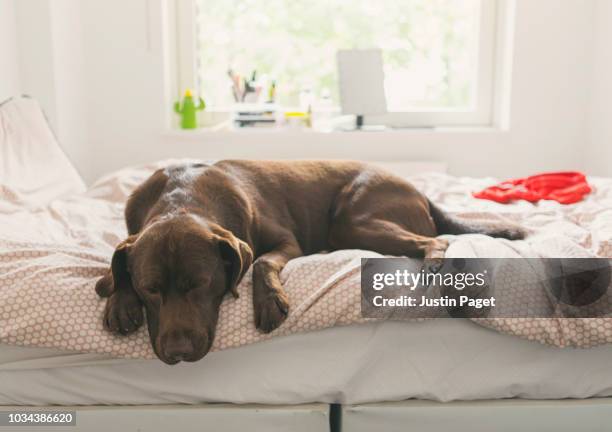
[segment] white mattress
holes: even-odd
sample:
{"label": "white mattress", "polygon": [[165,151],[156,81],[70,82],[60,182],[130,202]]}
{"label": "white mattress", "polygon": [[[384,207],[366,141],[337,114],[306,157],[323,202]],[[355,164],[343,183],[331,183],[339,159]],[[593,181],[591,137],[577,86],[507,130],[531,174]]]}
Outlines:
{"label": "white mattress", "polygon": [[212,353],[198,363],[167,366],[157,360],[116,360],[88,354],[72,354],[43,349],[0,346],[0,405],[82,404],[160,404],[215,402],[289,404],[316,402],[352,404],[417,398],[443,401],[518,397],[539,399],[578,398],[612,395],[612,345],[588,349],[560,349],[500,334],[460,319],[447,319],[420,323],[390,322],[327,329],[323,331],[277,338],[244,347]]}

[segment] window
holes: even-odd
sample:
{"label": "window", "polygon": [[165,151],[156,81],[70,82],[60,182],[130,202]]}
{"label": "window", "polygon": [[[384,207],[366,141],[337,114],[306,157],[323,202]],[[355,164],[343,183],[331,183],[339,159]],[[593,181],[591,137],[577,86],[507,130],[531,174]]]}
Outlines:
{"label": "window", "polygon": [[194,4],[184,7],[190,2],[176,2],[187,10],[178,11],[180,74],[180,87],[195,86],[205,98],[210,111],[228,111],[233,103],[228,68],[248,77],[255,69],[261,87],[276,83],[277,102],[284,107],[291,108],[300,106],[300,96],[305,92],[316,99],[325,99],[335,106],[339,106],[336,57],[337,49],[381,47],[383,55],[388,114],[366,118],[366,122],[399,126],[482,125],[491,123],[497,11],[497,0],[322,0],[300,1],[278,0],[194,0]]}

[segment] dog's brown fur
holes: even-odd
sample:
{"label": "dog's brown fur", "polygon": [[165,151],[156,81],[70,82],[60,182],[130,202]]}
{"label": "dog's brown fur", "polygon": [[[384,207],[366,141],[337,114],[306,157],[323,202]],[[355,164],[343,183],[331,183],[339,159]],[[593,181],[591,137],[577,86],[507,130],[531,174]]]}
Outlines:
{"label": "dog's brown fur", "polygon": [[470,226],[447,216],[409,183],[378,168],[355,162],[307,161],[285,162],[236,160],[218,162],[213,165],[187,164],[159,170],[134,191],[128,201],[125,213],[129,237],[119,245],[113,256],[111,271],[97,283],[96,290],[101,296],[108,297],[104,320],[107,330],[123,334],[131,333],[142,325],[144,304],[152,345],[159,358],[168,364],[201,359],[213,342],[219,307],[225,294],[230,292],[237,296],[236,286],[248,268],[253,263],[253,302],[256,327],[265,333],[274,330],[285,320],[290,306],[278,275],[289,259],[326,250],[357,248],[392,255],[439,258],[443,256],[447,242],[434,236],[445,233],[479,232],[513,239],[523,237],[519,228]]}

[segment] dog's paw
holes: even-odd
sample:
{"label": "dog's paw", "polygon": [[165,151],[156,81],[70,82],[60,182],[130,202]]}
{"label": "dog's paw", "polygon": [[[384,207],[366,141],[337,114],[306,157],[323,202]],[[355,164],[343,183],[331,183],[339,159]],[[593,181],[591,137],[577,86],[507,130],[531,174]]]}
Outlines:
{"label": "dog's paw", "polygon": [[423,263],[422,270],[426,273],[439,273],[442,268],[444,264],[444,258],[426,258]]}
{"label": "dog's paw", "polygon": [[255,327],[265,333],[270,333],[281,325],[287,318],[289,310],[289,302],[284,292],[275,290],[260,300],[256,300],[254,303]]}
{"label": "dog's paw", "polygon": [[104,312],[103,324],[105,329],[112,333],[124,335],[131,334],[141,327],[144,321],[144,316],[142,304],[135,294],[115,292],[107,299]]}
{"label": "dog's paw", "polygon": [[426,247],[424,256],[426,260],[442,262],[445,255],[445,253],[449,246],[448,240],[444,239],[437,238],[432,240],[428,246]]}

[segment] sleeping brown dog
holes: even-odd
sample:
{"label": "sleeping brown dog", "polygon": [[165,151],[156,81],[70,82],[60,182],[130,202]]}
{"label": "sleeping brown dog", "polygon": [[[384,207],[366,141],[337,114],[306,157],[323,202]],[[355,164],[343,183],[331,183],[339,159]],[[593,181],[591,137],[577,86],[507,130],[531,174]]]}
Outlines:
{"label": "sleeping brown dog", "polygon": [[438,258],[443,256],[448,242],[434,237],[439,234],[481,233],[513,239],[522,238],[522,231],[515,227],[491,227],[471,225],[447,216],[409,183],[380,169],[357,162],[305,161],[297,162],[250,161],[221,161],[213,165],[187,164],[160,169],[134,191],[127,203],[125,214],[129,236],[117,248],[112,258],[111,270],[95,285],[99,296],[108,297],[104,315],[104,325],[111,333],[128,334],[139,328],[144,320],[144,306],[151,342],[157,356],[167,364],[201,359],[209,350],[214,338],[220,305],[227,293],[238,295],[236,287],[249,267],[253,264],[253,299],[255,326],[263,332],[270,332],[280,326],[287,316],[290,306],[278,275],[289,259],[326,250],[347,249],[364,249],[390,255]]}

